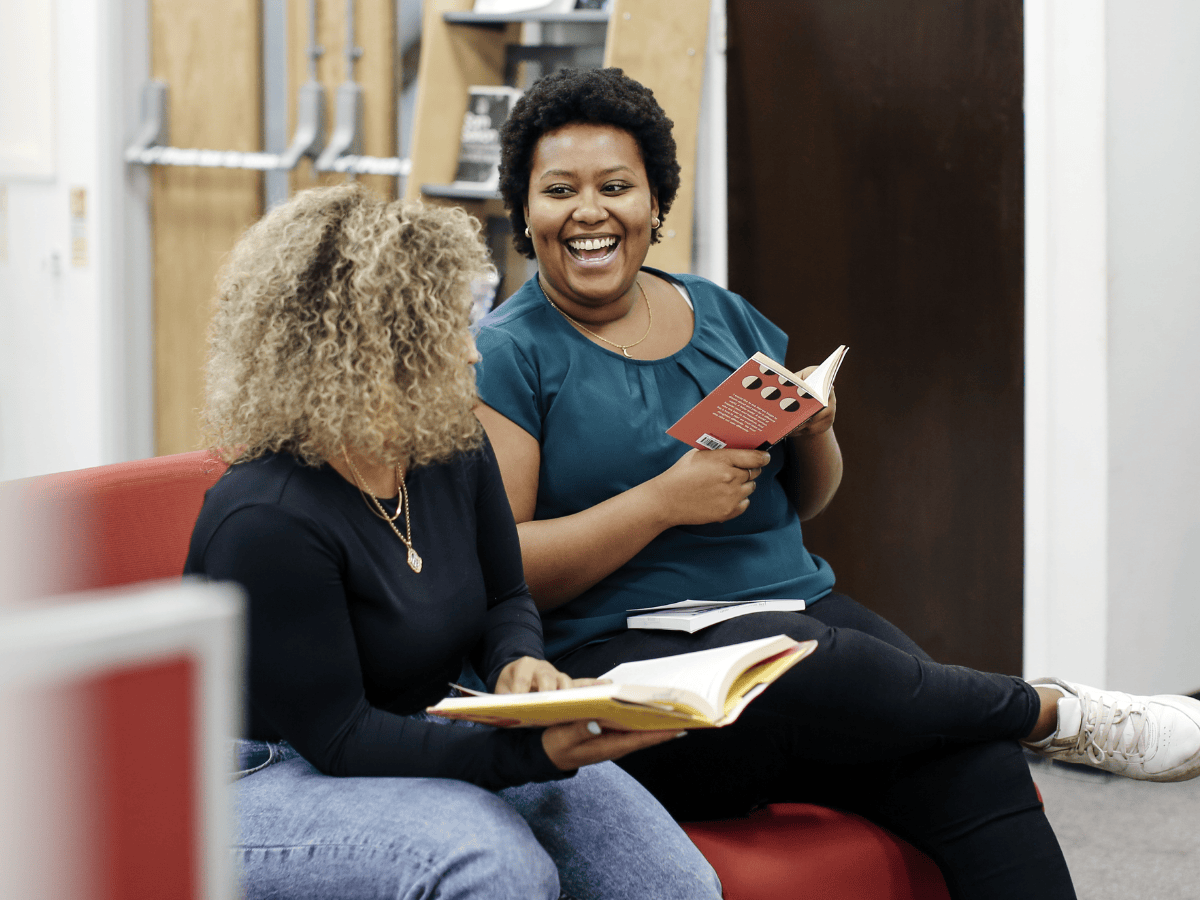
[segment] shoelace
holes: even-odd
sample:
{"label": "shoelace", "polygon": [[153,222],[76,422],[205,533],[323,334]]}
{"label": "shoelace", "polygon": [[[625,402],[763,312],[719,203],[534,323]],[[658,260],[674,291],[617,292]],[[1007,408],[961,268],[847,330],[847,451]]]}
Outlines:
{"label": "shoelace", "polygon": [[[1140,703],[1135,705],[1131,697],[1123,694],[1116,695],[1125,699],[1106,704],[1095,695],[1080,693],[1080,699],[1084,714],[1080,729],[1073,750],[1077,753],[1085,753],[1095,763],[1100,764],[1109,756],[1143,756],[1146,751],[1146,736],[1147,712]],[[1128,733],[1125,724],[1127,720],[1130,726]]]}

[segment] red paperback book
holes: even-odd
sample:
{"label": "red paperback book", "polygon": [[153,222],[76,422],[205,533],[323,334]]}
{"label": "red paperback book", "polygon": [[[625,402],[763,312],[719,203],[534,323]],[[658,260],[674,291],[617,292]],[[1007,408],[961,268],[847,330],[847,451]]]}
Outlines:
{"label": "red paperback book", "polygon": [[761,353],[756,353],[667,430],[668,434],[689,445],[709,449],[768,449],[801,424],[827,406],[836,373],[848,349],[842,344],[807,377],[803,378]]}

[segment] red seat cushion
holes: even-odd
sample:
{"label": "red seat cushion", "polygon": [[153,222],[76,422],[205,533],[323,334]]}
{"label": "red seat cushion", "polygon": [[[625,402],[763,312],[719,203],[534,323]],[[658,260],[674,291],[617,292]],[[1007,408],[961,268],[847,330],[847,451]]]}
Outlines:
{"label": "red seat cushion", "polygon": [[784,900],[795,897],[811,897],[823,900],[949,900],[949,895],[939,870],[929,858],[884,829],[860,817],[809,804],[775,804],[744,819],[683,823],[684,829],[713,866],[723,883],[725,900]]}
{"label": "red seat cushion", "polygon": [[42,476],[13,484],[30,531],[26,536],[33,566],[43,564],[42,578],[35,591],[42,594],[92,589],[181,576],[193,527],[207,490],[225,470],[226,464],[206,453],[198,451]]}

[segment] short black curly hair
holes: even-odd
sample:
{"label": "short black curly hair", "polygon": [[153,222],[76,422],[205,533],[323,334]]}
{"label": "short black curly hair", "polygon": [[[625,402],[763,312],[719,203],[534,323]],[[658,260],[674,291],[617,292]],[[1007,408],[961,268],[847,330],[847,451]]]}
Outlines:
{"label": "short black curly hair", "polygon": [[651,243],[659,241],[659,231],[680,187],[680,172],[671,122],[648,88],[627,76],[619,68],[565,69],[541,77],[520,97],[500,131],[501,153],[499,189],[510,214],[515,248],[530,259],[535,258],[532,241],[524,233],[526,226],[524,211],[529,189],[531,164],[537,142],[547,132],[572,123],[592,123],[616,126],[628,132],[638,144],[651,188],[658,200],[660,227],[652,230]]}

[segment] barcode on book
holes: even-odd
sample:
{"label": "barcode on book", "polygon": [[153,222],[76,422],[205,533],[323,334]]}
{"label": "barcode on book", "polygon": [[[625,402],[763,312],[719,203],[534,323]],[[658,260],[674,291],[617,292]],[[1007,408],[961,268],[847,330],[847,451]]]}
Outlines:
{"label": "barcode on book", "polygon": [[726,447],[726,443],[707,433],[706,433],[695,439],[697,444],[708,449],[722,449]]}

